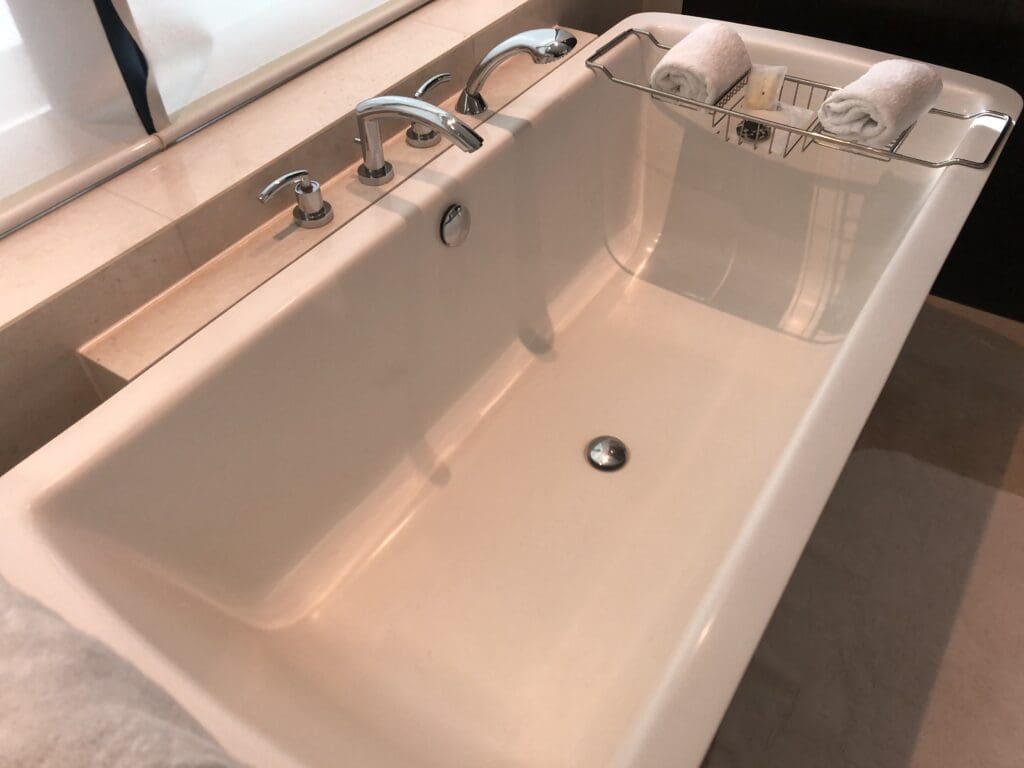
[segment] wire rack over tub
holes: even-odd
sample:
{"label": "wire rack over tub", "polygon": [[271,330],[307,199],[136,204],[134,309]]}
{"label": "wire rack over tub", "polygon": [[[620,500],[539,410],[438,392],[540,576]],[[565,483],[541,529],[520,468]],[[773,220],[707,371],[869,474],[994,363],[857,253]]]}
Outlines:
{"label": "wire rack over tub", "polygon": [[882,161],[898,160],[932,168],[959,166],[983,170],[989,167],[1012,128],[1013,119],[1005,113],[989,110],[965,114],[934,108],[930,110],[930,114],[965,123],[967,131],[979,120],[999,131],[984,159],[979,160],[956,156],[938,160],[925,159],[901,151],[905,141],[916,125],[912,125],[887,146],[877,147],[841,138],[825,131],[817,117],[817,109],[830,94],[837,90],[836,86],[787,74],[780,99],[786,104],[805,110],[809,116],[802,126],[776,121],[760,109],[756,115],[742,110],[747,80],[746,73],[713,104],[700,102],[653,88],[647,84],[634,82],[618,77],[600,60],[628,39],[636,38],[663,50],[670,49],[647,30],[635,29],[625,30],[594,52],[586,61],[588,67],[605,75],[611,82],[648,94],[658,100],[695,110],[703,110],[709,113],[712,127],[719,128],[725,123],[724,137],[726,141],[736,140],[739,145],[766,146],[769,153],[776,152],[787,158],[796,150],[805,151],[813,144],[854,153]]}

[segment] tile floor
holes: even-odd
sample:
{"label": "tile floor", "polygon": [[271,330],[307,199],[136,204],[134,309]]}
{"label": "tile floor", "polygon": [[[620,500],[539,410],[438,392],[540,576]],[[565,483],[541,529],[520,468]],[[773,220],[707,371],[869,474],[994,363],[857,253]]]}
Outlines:
{"label": "tile floor", "polygon": [[850,459],[731,704],[705,762],[705,768],[1015,768],[1024,767],[1024,325],[932,297],[923,310]]}

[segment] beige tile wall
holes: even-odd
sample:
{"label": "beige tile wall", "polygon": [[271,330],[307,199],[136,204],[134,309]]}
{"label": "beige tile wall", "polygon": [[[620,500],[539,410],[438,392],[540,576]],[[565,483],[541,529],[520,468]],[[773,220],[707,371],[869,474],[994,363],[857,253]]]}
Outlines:
{"label": "beige tile wall", "polygon": [[427,76],[443,69],[454,72],[456,81],[436,92],[438,100],[450,96],[485,50],[515,31],[558,23],[599,33],[631,13],[652,10],[678,11],[677,0],[437,0],[208,128],[0,242],[0,474],[96,406],[100,398],[75,352],[78,347],[292,204],[285,196],[267,207],[252,204],[257,192],[268,179],[298,167],[305,167],[327,179],[357,159],[354,120],[349,113],[359,99],[382,92],[410,92]]}

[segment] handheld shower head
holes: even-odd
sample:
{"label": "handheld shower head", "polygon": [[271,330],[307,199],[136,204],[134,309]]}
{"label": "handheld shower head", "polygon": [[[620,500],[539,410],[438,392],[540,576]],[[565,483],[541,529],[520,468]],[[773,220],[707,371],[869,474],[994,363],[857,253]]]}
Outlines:
{"label": "handheld shower head", "polygon": [[534,63],[547,64],[565,56],[575,48],[577,40],[570,32],[556,28],[545,28],[522,32],[500,43],[485,55],[474,69],[458,102],[457,111],[462,114],[475,115],[483,113],[488,107],[479,92],[489,76],[501,63],[514,56],[521,53],[529,55]]}
{"label": "handheld shower head", "polygon": [[540,64],[547,64],[565,56],[573,50],[577,43],[576,37],[562,29],[549,29],[547,30],[535,30],[531,32],[524,33],[524,35],[533,35],[538,32],[544,32],[544,35],[537,35],[533,40],[533,46],[529,49],[534,62]]}

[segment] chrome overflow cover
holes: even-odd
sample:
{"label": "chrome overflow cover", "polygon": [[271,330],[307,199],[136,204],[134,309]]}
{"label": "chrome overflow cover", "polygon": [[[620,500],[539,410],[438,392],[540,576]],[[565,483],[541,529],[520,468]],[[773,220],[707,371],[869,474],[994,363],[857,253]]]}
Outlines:
{"label": "chrome overflow cover", "polygon": [[587,459],[593,467],[601,471],[609,472],[617,470],[624,466],[628,460],[628,449],[622,441],[614,436],[604,435],[592,439],[587,447]]}
{"label": "chrome overflow cover", "polygon": [[450,205],[443,215],[440,226],[440,236],[445,245],[452,247],[456,247],[464,243],[468,236],[471,224],[471,218],[468,208],[459,204]]}

